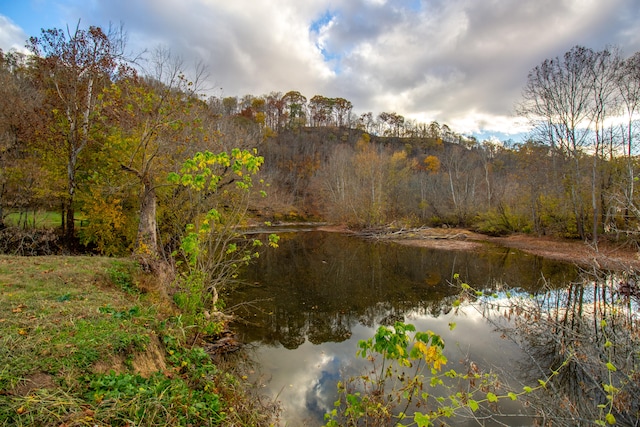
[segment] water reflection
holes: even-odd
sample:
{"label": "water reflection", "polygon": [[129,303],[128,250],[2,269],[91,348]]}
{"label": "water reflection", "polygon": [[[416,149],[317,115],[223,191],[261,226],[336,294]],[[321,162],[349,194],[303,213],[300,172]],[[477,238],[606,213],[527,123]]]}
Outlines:
{"label": "water reflection", "polygon": [[[352,236],[311,231],[281,234],[280,247],[276,250],[265,251],[258,260],[244,271],[243,278],[247,283],[225,297],[227,303],[245,322],[237,325],[242,341],[255,344],[255,356],[271,379],[267,386],[272,396],[278,395],[285,409],[283,417],[288,425],[322,425],[322,415],[333,407],[337,379],[344,373],[355,373],[362,367],[354,357],[358,340],[370,338],[379,324],[398,319],[414,323],[419,330],[431,329],[444,337],[450,365],[469,358],[489,366],[515,366],[514,360],[522,356],[516,345],[501,338],[480,316],[471,313],[455,314],[450,309],[456,290],[449,285],[454,273],[477,288],[491,290],[504,283],[528,293],[539,289],[543,276],[548,284],[557,286],[577,279],[577,270],[565,264],[523,254],[513,250],[487,245],[480,250],[471,252],[447,251],[384,243],[370,243]],[[459,326],[452,332],[448,329],[452,321]]]}
{"label": "water reflection", "polygon": [[[563,289],[549,291],[526,303],[517,304],[521,314],[512,325],[515,336],[519,336],[521,340],[520,346],[533,356],[524,372],[530,372],[529,382],[543,374],[543,367],[562,368],[549,384],[546,393],[538,393],[530,398],[530,403],[543,418],[555,420],[553,424],[563,426],[592,425],[594,420],[603,420],[608,411],[614,416],[616,425],[638,425],[640,418],[640,401],[636,398],[640,393],[640,382],[637,374],[640,360],[638,328],[639,324],[638,312],[640,305],[637,296],[631,298],[619,292],[620,281],[625,279],[623,275],[608,272],[597,272],[591,275],[584,274],[580,282],[570,283]],[[613,393],[607,390],[607,386],[615,386]]]}

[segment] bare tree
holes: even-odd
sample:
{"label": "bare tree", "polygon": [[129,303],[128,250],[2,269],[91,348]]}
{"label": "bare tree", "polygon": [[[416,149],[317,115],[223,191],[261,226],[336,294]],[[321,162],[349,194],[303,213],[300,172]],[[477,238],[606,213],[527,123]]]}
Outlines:
{"label": "bare tree", "polygon": [[630,211],[630,207],[634,205],[635,183],[635,169],[634,165],[635,141],[636,130],[638,125],[637,115],[640,108],[640,52],[636,52],[635,54],[623,61],[618,73],[617,84],[620,95],[622,112],[626,119],[622,134],[622,142],[625,147],[624,152],[626,158],[627,176],[627,181],[624,189],[625,215],[625,222],[627,222]]}
{"label": "bare tree", "polygon": [[574,166],[572,173],[567,176],[567,180],[578,234],[585,239],[585,205],[581,187],[583,176],[581,164],[585,150],[590,143],[590,130],[594,120],[592,107],[593,93],[592,73],[595,55],[592,50],[576,45],[561,58],[547,59],[529,73],[528,80],[523,92],[523,101],[519,107],[520,113],[529,119],[545,142],[553,148],[554,152],[572,159]]}

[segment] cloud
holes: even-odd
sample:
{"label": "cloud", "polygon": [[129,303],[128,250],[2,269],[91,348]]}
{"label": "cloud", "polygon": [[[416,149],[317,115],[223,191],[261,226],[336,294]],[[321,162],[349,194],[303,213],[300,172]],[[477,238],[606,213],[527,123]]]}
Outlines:
{"label": "cloud", "polygon": [[344,97],[353,103],[355,112],[396,112],[407,117],[420,117],[449,124],[458,132],[485,130],[516,131],[511,115],[529,71],[545,59],[563,54],[578,43],[598,50],[609,44],[619,45],[627,55],[640,49],[640,11],[635,0],[614,0],[604,3],[598,0],[489,0],[481,2],[474,0],[263,0],[186,0],[179,2],[168,0],[116,0],[90,3],[67,0],[64,19],[72,23],[81,18],[85,25],[104,25],[122,22],[130,35],[130,48],[140,50],[162,45],[182,56],[188,65],[201,60],[209,69],[211,87],[222,88],[224,96],[260,95],[275,91],[297,90],[309,98],[317,94],[332,97]]}
{"label": "cloud", "polygon": [[22,29],[6,16],[0,15],[0,48],[7,51],[14,50],[21,52],[27,52],[25,47],[27,36]]}

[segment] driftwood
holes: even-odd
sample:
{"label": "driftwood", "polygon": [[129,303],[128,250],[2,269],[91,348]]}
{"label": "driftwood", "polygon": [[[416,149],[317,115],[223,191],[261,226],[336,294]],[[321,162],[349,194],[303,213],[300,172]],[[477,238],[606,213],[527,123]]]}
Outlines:
{"label": "driftwood", "polygon": [[467,238],[466,234],[462,232],[449,233],[446,229],[440,229],[425,227],[420,228],[391,230],[387,228],[383,229],[372,229],[363,231],[357,234],[365,238],[377,240],[437,240],[441,239],[452,240],[463,240]]}
{"label": "driftwood", "polygon": [[217,356],[227,354],[234,352],[238,350],[242,347],[242,343],[237,339],[236,334],[229,330],[224,330],[214,339],[210,342],[207,342],[203,347],[205,351],[209,354],[213,356]]}

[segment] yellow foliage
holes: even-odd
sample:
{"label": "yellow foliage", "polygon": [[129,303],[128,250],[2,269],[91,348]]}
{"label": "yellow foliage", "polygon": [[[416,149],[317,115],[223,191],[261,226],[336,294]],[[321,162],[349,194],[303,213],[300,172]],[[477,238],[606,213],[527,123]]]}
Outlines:
{"label": "yellow foliage", "polygon": [[88,218],[88,224],[80,230],[81,240],[83,244],[93,244],[99,252],[105,255],[116,255],[121,254],[128,249],[126,241],[128,219],[122,208],[122,200],[115,197],[106,197],[101,194],[98,189],[93,188],[89,197],[85,200],[84,211]]}
{"label": "yellow foliage", "polygon": [[360,152],[365,151],[370,145],[370,135],[366,133],[363,133],[356,143],[356,150]]}
{"label": "yellow foliage", "polygon": [[392,156],[391,161],[393,165],[398,165],[407,160],[407,153],[404,151],[395,151]]}
{"label": "yellow foliage", "polygon": [[439,172],[441,163],[438,157],[432,155],[428,155],[423,161],[424,165],[424,168],[428,171],[432,173],[437,173]]}
{"label": "yellow foliage", "polygon": [[447,359],[442,353],[440,348],[432,345],[433,346],[429,346],[425,355],[425,359],[427,363],[432,364],[433,368],[439,371],[445,363],[446,365]]}

